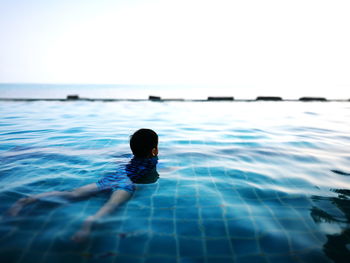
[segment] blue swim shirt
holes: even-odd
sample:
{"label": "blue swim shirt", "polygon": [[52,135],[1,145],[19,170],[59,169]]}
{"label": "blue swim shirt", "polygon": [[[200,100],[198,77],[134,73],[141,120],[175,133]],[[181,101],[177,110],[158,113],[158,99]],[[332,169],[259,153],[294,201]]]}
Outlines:
{"label": "blue swim shirt", "polygon": [[158,157],[156,156],[157,157],[147,158],[143,158],[133,157],[130,161],[125,167],[125,171],[128,177],[135,183],[142,177],[143,177],[151,172],[156,166],[158,162]]}
{"label": "blue swim shirt", "polygon": [[126,164],[120,164],[118,168],[115,173],[106,176],[102,178],[96,183],[97,187],[101,190],[111,189],[114,191],[119,189],[127,191],[131,193],[135,191],[134,183],[138,183],[140,181],[149,174],[155,171],[156,173],[156,166],[158,162],[158,157],[146,158],[142,158],[134,157]]}

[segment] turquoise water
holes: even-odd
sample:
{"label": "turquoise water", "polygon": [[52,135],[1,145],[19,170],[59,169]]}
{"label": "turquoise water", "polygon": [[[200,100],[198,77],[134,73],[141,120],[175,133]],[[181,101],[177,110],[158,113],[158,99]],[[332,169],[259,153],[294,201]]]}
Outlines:
{"label": "turquoise water", "polygon": [[[204,103],[184,102],[122,102],[114,103],[92,102],[0,102],[0,212],[2,216],[0,223],[0,262],[7,262],[234,262],[346,262],[350,255],[350,166],[349,103],[253,102],[208,102]],[[16,218],[5,217],[4,212],[19,198],[52,190],[65,190],[91,183],[114,171],[116,163],[130,158],[128,136],[140,127],[153,128],[160,135],[159,156],[159,182],[149,185],[140,185],[132,199],[94,227],[92,235],[86,243],[77,244],[69,240],[85,218],[94,213],[108,198],[108,194],[101,194],[80,202],[66,203],[55,200],[45,200],[28,207]]]}

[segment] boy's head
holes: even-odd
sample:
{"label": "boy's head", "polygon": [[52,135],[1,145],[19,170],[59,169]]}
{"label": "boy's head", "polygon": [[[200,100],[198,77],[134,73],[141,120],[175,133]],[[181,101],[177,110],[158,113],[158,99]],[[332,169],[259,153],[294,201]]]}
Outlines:
{"label": "boy's head", "polygon": [[134,155],[134,156],[143,158],[155,156],[158,154],[158,136],[153,130],[149,129],[138,129],[130,138],[130,147]]}

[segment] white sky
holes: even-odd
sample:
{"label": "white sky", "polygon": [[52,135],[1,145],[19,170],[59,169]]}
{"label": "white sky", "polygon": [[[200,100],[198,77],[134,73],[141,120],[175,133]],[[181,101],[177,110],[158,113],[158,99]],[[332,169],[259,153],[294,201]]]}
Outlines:
{"label": "white sky", "polygon": [[212,1],[200,0],[138,0],[113,1],[109,0],[0,0],[0,82],[63,83],[166,84],[186,84],[225,85],[231,87],[251,89],[279,94],[292,90],[304,91],[303,95],[324,94],[325,90],[350,96],[350,1],[298,0],[288,1],[254,0],[234,1],[216,0]]}

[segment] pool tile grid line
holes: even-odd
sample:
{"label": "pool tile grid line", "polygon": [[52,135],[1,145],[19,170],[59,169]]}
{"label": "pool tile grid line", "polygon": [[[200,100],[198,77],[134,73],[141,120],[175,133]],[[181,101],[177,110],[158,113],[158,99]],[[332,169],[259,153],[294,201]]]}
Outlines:
{"label": "pool tile grid line", "polygon": [[[43,255],[42,255],[40,263],[41,262],[46,262],[46,257],[47,257],[49,253],[49,249],[50,251],[56,239],[57,235],[56,236],[50,239],[49,244],[46,250],[44,252],[43,250]],[[50,212],[50,220],[49,218],[46,222],[50,221],[51,218],[52,220],[54,213],[55,215],[55,209],[52,209]],[[62,185],[62,181],[64,180],[61,180],[59,184],[55,185],[55,187],[59,188],[56,186]],[[40,230],[37,232],[41,232]],[[60,229],[62,229],[61,227]]]}
{"label": "pool tile grid line", "polygon": [[[25,263],[27,253],[28,254],[29,254],[32,244],[38,235],[40,235],[51,219],[53,215],[53,212],[51,212],[48,217],[47,217],[45,222],[41,225],[40,229],[37,229],[37,231],[35,231],[30,240],[26,245],[26,247],[22,250],[21,257],[15,262],[20,263]],[[41,258],[43,261],[44,255]]]}
{"label": "pool tile grid line", "polygon": [[[319,232],[320,231],[311,228],[310,224],[308,224],[304,216],[302,216],[302,215],[299,210],[298,210],[293,206],[291,206],[287,204],[285,204],[283,199],[281,200],[280,200],[283,205],[290,208],[291,209],[295,211],[295,213],[298,217],[298,221],[302,222],[302,223],[305,227],[305,229],[307,229],[306,233],[308,233],[313,236],[313,238],[321,243],[322,243],[322,240],[321,240],[314,234]],[[314,202],[311,200],[309,201],[313,204]],[[292,232],[296,232],[295,230]]]}
{"label": "pool tile grid line", "polygon": [[[86,210],[87,210],[89,206],[90,200],[88,199],[89,200],[85,203],[83,208],[80,213],[80,215],[83,215],[78,218],[82,218],[82,220],[80,219],[81,222],[80,222],[78,227],[82,227],[81,226],[86,218],[86,216],[89,216],[93,214],[87,215]],[[85,254],[88,255],[93,245],[93,240],[90,236],[87,241],[87,243],[83,251],[81,251],[81,254]],[[86,150],[92,149],[93,150],[98,143],[95,141],[94,143],[90,143]],[[87,262],[89,260],[86,256],[84,259],[82,259],[83,262]],[[111,140],[109,140],[109,143],[103,145],[103,147],[107,147],[111,142]],[[100,175],[96,177],[96,182],[100,176]],[[78,231],[80,229],[74,229],[74,231]],[[107,164],[102,165],[105,167]],[[75,233],[71,233],[72,235]],[[94,196],[90,197],[93,198]],[[93,227],[92,230],[93,232]]]}
{"label": "pool tile grid line", "polygon": [[[109,247],[105,249],[107,251],[100,251],[98,252],[104,254],[102,253],[111,252],[116,254],[116,255],[112,255],[107,258],[109,259],[104,259],[103,263],[104,262],[112,262],[114,261],[118,252],[117,246],[120,238],[116,238],[114,241],[113,239],[114,245],[110,246],[114,248],[109,248]],[[87,245],[85,248],[85,250],[81,252],[81,255],[95,255],[96,251],[94,251],[94,246],[97,239],[98,242],[98,239],[91,236]],[[118,213],[122,212],[123,217],[125,214],[125,209],[124,207],[122,208],[118,208],[112,213]],[[92,235],[94,231],[98,231],[99,226],[99,222],[96,222],[92,229]],[[83,262],[90,262],[92,261],[88,258],[90,257],[85,257]],[[113,232],[112,236],[116,236],[118,234],[114,232]],[[119,225],[118,229],[120,230],[121,226]],[[108,196],[105,201],[107,202],[108,200]],[[108,232],[108,236],[112,233]],[[119,211],[122,209],[124,211]],[[103,205],[102,203],[101,206]],[[101,208],[96,208],[99,209]],[[83,223],[82,221],[81,224]]]}
{"label": "pool tile grid line", "polygon": [[[3,241],[15,235],[16,233],[17,231],[18,233],[18,227],[11,227],[11,230],[9,231],[4,235],[0,236],[0,243],[3,243]],[[0,219],[1,221],[1,217]]]}
{"label": "pool tile grid line", "polygon": [[[47,225],[53,216],[54,212],[55,211],[50,211],[50,213],[46,220],[37,231],[35,231],[32,237],[28,243],[27,242],[27,246],[26,246],[21,254],[21,256],[17,261],[17,263],[22,263],[22,261],[26,259],[25,255],[28,254],[32,245],[32,244],[37,237],[37,236],[41,234],[43,230]],[[62,185],[62,179],[59,184],[56,185]],[[38,189],[40,187],[38,186],[34,189]],[[43,256],[42,259],[44,256],[43,254]]]}
{"label": "pool tile grid line", "polygon": [[[87,255],[91,254],[90,252],[93,248],[94,242],[93,238],[89,238],[88,240],[88,244],[85,249],[81,254],[85,254]],[[104,144],[103,147],[108,147],[112,142],[112,140],[108,140],[108,143]],[[97,145],[98,145],[97,140],[95,143],[90,145],[89,148],[94,149],[96,144]],[[88,204],[87,202],[82,213],[84,216],[84,214],[86,215],[85,211],[87,210]],[[94,229],[98,228],[98,223],[97,221],[95,226],[93,226],[92,231],[94,231]],[[85,257],[83,261],[84,262],[88,262],[90,261],[88,257]],[[118,208],[112,213],[118,213],[120,209]],[[105,203],[103,203],[96,209],[100,209]],[[96,181],[102,176],[100,175],[96,177]],[[105,167],[108,165],[107,163],[102,166]],[[123,211],[123,216],[125,213],[125,208]],[[84,223],[82,222],[81,222],[79,227]],[[109,200],[107,199],[104,201],[106,202]],[[109,258],[110,260],[113,258]],[[90,202],[90,201],[91,200],[87,201]],[[82,219],[85,220],[85,218]],[[78,230],[79,229],[75,230],[78,231]],[[115,258],[115,256],[112,257]],[[117,247],[116,245],[115,248]]]}
{"label": "pool tile grid line", "polygon": [[266,256],[270,257],[288,255],[292,255],[297,257],[301,255],[301,254],[305,254],[311,251],[318,250],[319,248],[319,246],[317,244],[315,245],[301,249],[296,250],[292,250],[287,253],[280,252],[282,253],[269,252],[268,254],[266,253],[265,252]]}
{"label": "pool tile grid line", "polygon": [[[121,254],[123,256],[134,257],[139,258],[143,258],[145,253],[145,251],[140,255],[130,255],[126,253],[124,253],[120,247],[121,245],[121,240],[120,236],[117,240],[116,245],[116,251],[118,255],[114,258],[113,262],[117,263],[119,260],[119,254]],[[120,234],[123,234],[125,230],[124,229],[124,225],[126,224],[126,220],[132,220],[134,219],[129,216],[128,218],[126,215],[130,205],[131,207],[132,205],[133,199],[136,197],[132,197],[132,199],[128,201],[127,202],[122,218],[126,218],[120,222],[120,225],[119,230]],[[149,234],[151,229],[149,221],[151,219],[148,217],[147,216],[148,228],[145,232]]]}
{"label": "pool tile grid line", "polygon": [[[133,201],[131,200],[129,200],[125,205],[125,207],[122,213],[122,218],[126,218],[126,212],[129,206],[129,203]],[[120,243],[120,238],[118,238],[115,245],[115,252],[118,253],[120,252],[120,247],[119,249]],[[125,220],[122,220],[120,223],[119,227],[119,231],[121,231],[121,233],[124,225]],[[114,213],[120,213],[120,209],[117,208],[117,211],[112,212]],[[116,257],[114,257],[113,262],[117,262],[118,261]]]}
{"label": "pool tile grid line", "polygon": [[[229,232],[228,227],[228,223],[224,215],[225,215],[225,205],[224,208],[224,212],[222,213],[221,214],[224,225],[225,230],[227,238],[228,238],[229,242],[229,246],[232,258],[233,256],[233,259],[235,254],[234,251],[232,241],[231,241]],[[208,174],[215,188],[217,193],[220,197],[221,201],[224,203],[225,201],[222,194],[218,189],[217,185],[213,177],[208,165],[206,165],[206,168],[208,172]],[[205,141],[203,141],[203,144],[205,144]]]}
{"label": "pool tile grid line", "polygon": [[257,201],[262,204],[262,206],[266,208],[270,213],[275,223],[276,221],[277,223],[284,233],[285,237],[286,235],[288,246],[289,252],[291,252],[291,244],[290,235],[289,237],[288,233],[284,227],[283,229],[283,227],[277,218],[273,210],[262,201],[264,200],[261,200],[258,194],[257,194],[255,189],[253,189],[253,191],[257,197]]}
{"label": "pool tile grid line", "polygon": [[[115,251],[117,254],[117,256],[114,256],[112,262],[118,262],[118,254],[121,253],[120,248],[120,238],[117,238],[115,246]],[[127,201],[126,205],[125,203],[125,208],[123,210],[121,218],[126,218],[126,213],[129,206],[130,202],[132,202],[132,198],[131,200]],[[119,223],[118,231],[121,235],[125,221],[126,220],[123,220]],[[119,209],[117,207],[117,210],[112,213],[120,213]],[[131,219],[126,219],[129,220]]]}
{"label": "pool tile grid line", "polygon": [[[204,263],[208,263],[207,256],[207,248],[205,240],[205,236],[203,222],[202,213],[201,209],[202,209],[199,205],[199,183],[198,177],[193,165],[191,165],[192,170],[195,178],[196,184],[195,183],[196,193],[196,207],[198,207],[198,211],[199,219],[198,217],[199,223],[199,228],[201,233],[202,245],[202,249],[204,256]],[[195,163],[191,155],[190,158],[191,164]],[[190,149],[192,144],[191,141],[192,140],[189,140],[189,145]]]}
{"label": "pool tile grid line", "polygon": [[[237,195],[241,202],[245,204],[244,206],[246,207],[249,214],[249,218],[250,218],[254,228],[254,239],[256,243],[259,255],[263,255],[262,250],[260,243],[261,242],[258,242],[259,235],[258,237],[257,229],[258,229],[256,220],[252,215],[252,210],[248,204],[247,206],[247,204],[239,193]],[[231,181],[230,184],[233,185],[234,185],[234,178],[230,176],[227,176],[227,168],[224,169],[225,174],[230,181]],[[227,211],[225,208],[225,217],[227,221],[229,221],[227,218],[226,211]],[[232,246],[233,246],[232,242],[234,241],[230,238],[231,247]],[[237,259],[237,257],[235,253],[234,252],[234,257],[236,261]],[[230,232],[230,237],[235,237],[231,234]]]}
{"label": "pool tile grid line", "polygon": [[[173,216],[173,223],[175,240],[176,248],[176,262],[179,263],[180,263],[180,242],[177,233],[178,233],[177,228],[176,211],[174,211]],[[178,195],[179,179],[177,178],[176,177],[175,195],[175,206],[177,205]],[[179,164],[176,165],[179,166]]]}
{"label": "pool tile grid line", "polygon": [[[55,242],[56,238],[52,238],[50,241],[50,243],[48,247],[44,253],[43,252],[43,256],[41,262],[41,263],[45,263],[49,261],[47,258],[48,258],[51,253],[50,253],[53,246]],[[84,205],[83,209],[82,210],[81,209],[79,214],[84,214],[84,212],[86,209],[88,205],[88,203],[87,201]],[[86,252],[85,250],[83,253]],[[91,242],[90,239],[89,242]],[[56,237],[58,236],[57,234]]]}
{"label": "pool tile grid line", "polygon": [[[288,207],[288,208],[293,210],[298,219],[305,227],[306,231],[299,231],[293,230],[293,233],[308,233],[313,236],[315,240],[320,241],[318,237],[314,234],[320,232],[316,230],[315,230],[310,227],[310,224],[307,223],[305,216],[302,216],[301,211],[296,208],[301,208],[301,207],[285,203],[286,200],[294,199],[294,197],[282,196],[281,198],[275,191],[274,193],[275,197],[274,199],[278,200],[280,204],[284,207]],[[271,212],[275,220],[276,219],[295,219],[295,217],[284,217],[276,216],[276,214],[270,209],[269,208],[270,214]],[[259,200],[261,201],[265,201],[271,199],[269,198],[261,198],[259,195]],[[308,198],[308,202],[310,202],[310,205],[314,204],[313,200],[312,200]],[[294,184],[291,182],[288,183],[291,188]],[[285,228],[283,227],[281,228],[287,233]],[[291,235],[287,235],[288,239]],[[304,207],[309,209],[309,206]],[[286,181],[289,181],[288,177]],[[306,197],[303,194],[302,197]],[[277,220],[278,222],[279,224],[279,220]]]}
{"label": "pool tile grid line", "polygon": [[[41,262],[43,263],[47,261],[47,257],[49,257],[51,253],[50,254],[52,247],[53,247],[56,240],[56,238],[52,238],[49,245],[48,249],[45,252],[42,258],[42,260]],[[83,201],[81,201],[79,202],[82,208],[81,209],[79,214],[81,215],[85,215],[86,214],[85,212],[87,209],[91,200],[87,199]],[[59,233],[62,233],[66,231],[75,221],[71,221],[71,224],[65,224],[65,227],[61,229]],[[91,245],[92,241],[93,240],[89,239],[86,248],[82,253],[87,253],[89,252],[89,248]],[[84,217],[80,216],[80,218],[86,219]],[[69,206],[72,203],[68,203]],[[72,235],[75,233],[69,233]],[[60,235],[58,234],[57,234],[56,237]],[[69,190],[73,190],[71,189],[66,189]],[[51,212],[54,213],[54,212],[55,211]],[[62,179],[61,182],[63,181]]]}
{"label": "pool tile grid line", "polygon": [[[276,222],[281,226],[280,220],[285,219],[289,219],[295,220],[295,217],[289,217],[281,216],[283,217],[276,215],[276,213],[272,211],[274,210],[268,209],[270,210],[270,214],[274,217],[274,222]],[[315,237],[315,234],[319,232],[320,231],[314,230],[313,230],[310,228],[305,228],[305,232],[304,230],[293,230],[293,234],[294,233],[297,235],[302,234],[306,234],[304,233],[310,234],[311,231]],[[266,235],[264,234],[260,235],[256,235],[256,239],[258,240],[262,238],[262,237]],[[257,216],[254,216],[254,219],[258,219],[259,218],[258,214]],[[285,205],[283,206],[291,208],[291,206],[289,205]],[[300,217],[300,213],[297,213],[299,219],[303,217]],[[306,225],[307,225],[305,220],[303,220],[305,226]],[[294,253],[294,251],[290,248],[291,251],[289,252]],[[237,219],[229,219],[229,221],[235,220]],[[279,228],[285,230],[285,228],[281,227]],[[297,211],[293,206],[292,208]],[[260,204],[263,199],[261,199],[260,202]],[[265,204],[263,205],[266,207],[267,207]],[[289,237],[290,237],[290,235],[286,236]],[[239,238],[241,238],[240,236]]]}
{"label": "pool tile grid line", "polygon": [[[152,220],[154,217],[155,210],[154,207],[154,198],[155,194],[154,193],[158,193],[159,191],[159,183],[156,184],[156,188],[155,190],[150,199],[150,208],[149,206],[150,211],[150,215],[147,219],[147,234],[148,232],[146,243],[145,241],[143,252],[141,256],[142,256],[142,262],[144,262],[145,263],[151,247],[151,242],[155,237],[156,236],[152,229]],[[162,255],[157,255],[160,256],[164,256]]]}
{"label": "pool tile grid line", "polygon": [[[262,249],[259,242],[258,241],[259,235],[258,237],[257,229],[258,229],[256,220],[252,215],[253,213],[251,207],[248,205],[247,204],[237,190],[235,190],[237,193],[238,198],[239,198],[242,204],[243,202],[245,207],[246,207],[249,214],[249,218],[250,218],[253,224],[254,230],[254,238],[257,244],[258,251],[261,255],[262,253]],[[231,181],[228,183],[231,185],[235,185],[234,178],[234,177],[228,175],[227,172],[228,172],[226,167],[225,166],[224,171],[225,175],[227,179],[227,180]],[[225,208],[225,216],[226,220],[228,220],[227,218],[226,211],[227,211]],[[232,246],[232,241],[230,238],[231,244]],[[232,236],[231,233],[230,236]]]}
{"label": "pool tile grid line", "polygon": [[[147,229],[147,233],[149,233],[147,236],[147,239],[144,245],[144,249],[142,254],[145,255],[146,255],[148,251],[150,248],[150,244],[152,237],[153,239],[153,234],[149,232],[151,232],[152,228],[151,227],[151,219],[153,216],[153,196],[151,196],[150,204],[150,208],[149,209],[151,210],[150,215],[151,216],[147,218],[147,227],[144,227]],[[146,258],[143,255],[142,260],[142,262],[145,263]]]}
{"label": "pool tile grid line", "polygon": [[[271,258],[278,257],[287,257],[285,256],[291,257],[294,259],[293,262],[299,262],[304,263],[315,262],[314,260],[312,261],[309,260],[305,261],[305,259],[303,257],[304,255],[311,254],[309,253],[317,250],[320,248],[317,246],[312,246],[314,247],[310,247],[300,250],[296,251],[292,251],[287,254],[285,253],[273,253],[273,252],[266,254],[264,254],[270,263],[271,261]],[[321,261],[324,262],[328,262],[330,263],[333,262],[328,259],[325,260],[327,261]],[[282,259],[281,261],[277,261],[279,262],[283,262]],[[271,262],[277,262],[275,260]]]}
{"label": "pool tile grid line", "polygon": [[[148,231],[140,231],[139,234],[143,233],[152,234],[153,236],[164,237],[171,237],[173,238],[178,237],[178,238],[195,240],[199,241],[203,238],[200,236],[183,235],[179,234],[162,232]],[[261,238],[267,234],[262,233],[257,235],[255,236],[257,237],[246,237],[239,235],[229,234],[229,237],[235,239],[250,240],[256,240]],[[207,236],[206,235],[205,240],[210,240],[214,241],[217,240],[221,240],[226,238],[228,237],[225,233],[225,235]],[[316,234],[321,232],[317,230],[315,230],[305,231],[301,230],[293,230],[293,233],[298,234],[307,234],[311,233]],[[279,229],[275,229],[270,231],[275,232],[281,231]],[[227,220],[228,222],[226,223],[229,223],[235,220]],[[197,223],[198,221],[197,219],[196,221],[192,221]],[[180,222],[185,224],[186,222],[185,220],[184,222]],[[212,221],[216,221],[218,220],[214,220]],[[211,221],[206,221],[209,222]],[[211,222],[214,223],[216,222]]]}

